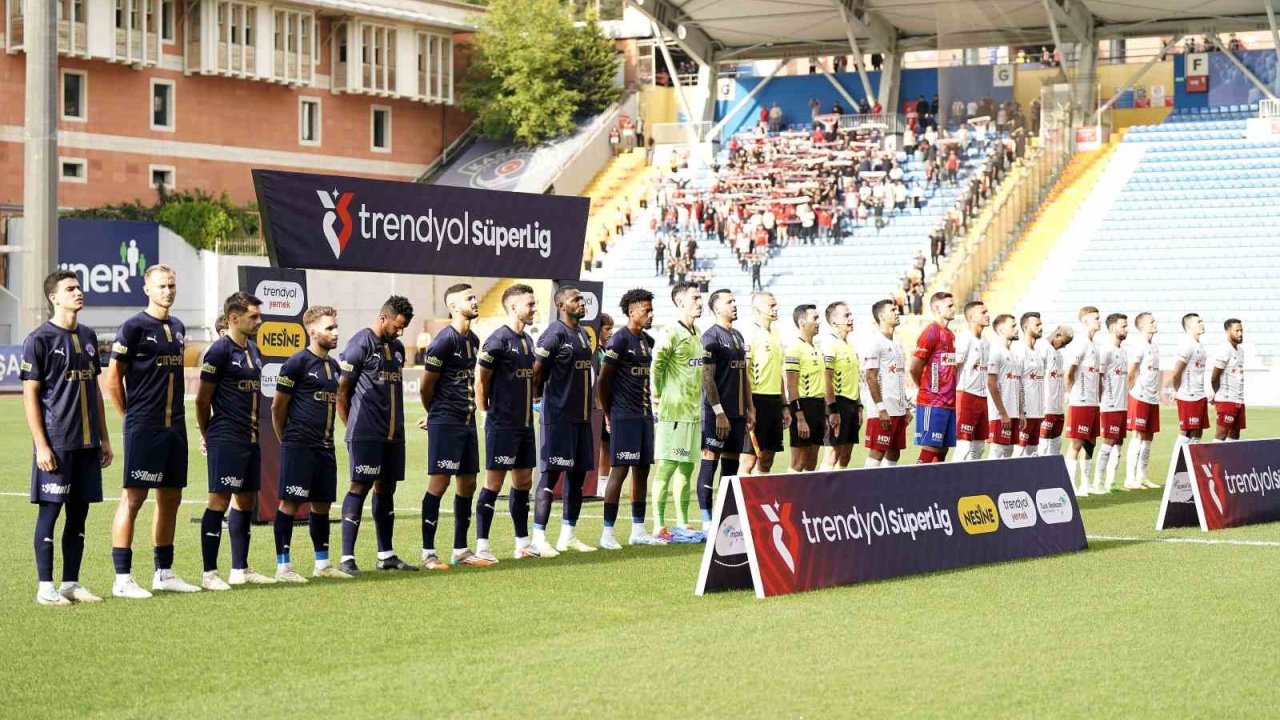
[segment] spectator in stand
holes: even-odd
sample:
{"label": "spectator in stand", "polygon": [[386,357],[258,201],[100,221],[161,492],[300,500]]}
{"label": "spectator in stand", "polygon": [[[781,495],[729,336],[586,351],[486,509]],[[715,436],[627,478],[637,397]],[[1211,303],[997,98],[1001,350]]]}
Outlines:
{"label": "spectator in stand", "polygon": [[815,118],[821,113],[821,103],[817,97],[812,97],[809,102],[809,106],[811,118],[811,122],[816,122]]}
{"label": "spectator in stand", "polygon": [[752,253],[750,257],[751,285],[753,292],[759,292],[763,290],[761,275],[763,263],[763,257],[757,253]]}
{"label": "spectator in stand", "polygon": [[769,128],[771,132],[776,133],[781,131],[783,114],[779,104],[775,101],[770,108],[768,118]]}
{"label": "spectator in stand", "polygon": [[903,149],[909,160],[913,158],[916,146],[916,135],[915,128],[909,125],[906,129],[903,136]]}
{"label": "spectator in stand", "polygon": [[953,150],[948,156],[946,166],[948,183],[953,187],[958,187],[958,182],[959,158],[957,152]]}
{"label": "spectator in stand", "polygon": [[869,115],[871,110],[871,106],[865,97],[859,102],[858,109],[859,114],[864,115]]}
{"label": "spectator in stand", "polygon": [[876,52],[878,53],[872,53],[870,59],[873,70],[878,72],[882,69],[883,61],[883,54]]}
{"label": "spectator in stand", "polygon": [[619,152],[620,135],[618,129],[615,127],[610,129],[609,136],[609,142],[612,154],[616,156]]}
{"label": "spectator in stand", "polygon": [[918,250],[913,260],[913,268],[917,271],[920,283],[924,284],[926,281],[925,271],[926,267],[926,260],[922,250]]}
{"label": "spectator in stand", "polygon": [[660,236],[655,237],[655,276],[660,276],[667,267],[667,250],[665,240]]}

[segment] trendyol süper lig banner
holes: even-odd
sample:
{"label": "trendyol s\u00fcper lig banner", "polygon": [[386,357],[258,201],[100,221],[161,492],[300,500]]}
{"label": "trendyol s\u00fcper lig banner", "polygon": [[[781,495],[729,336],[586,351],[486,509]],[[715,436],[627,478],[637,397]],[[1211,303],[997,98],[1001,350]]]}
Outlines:
{"label": "trendyol s\u00fcper lig banner", "polygon": [[801,474],[733,477],[722,483],[697,585],[696,593],[753,588],[760,597],[989,563],[1084,550],[1088,542],[1064,465],[1060,458],[1034,457],[959,463],[920,465]]}
{"label": "trendyol s\u00fcper lig banner", "polygon": [[1174,456],[1156,524],[1157,530],[1198,526],[1205,531],[1280,520],[1280,439],[1186,444]]}
{"label": "trendyol s\u00fcper lig banner", "polygon": [[272,265],[281,267],[448,275],[556,279],[578,277],[581,267],[589,203],[588,198],[494,191],[339,176],[255,170],[253,174],[261,212],[263,231]]}

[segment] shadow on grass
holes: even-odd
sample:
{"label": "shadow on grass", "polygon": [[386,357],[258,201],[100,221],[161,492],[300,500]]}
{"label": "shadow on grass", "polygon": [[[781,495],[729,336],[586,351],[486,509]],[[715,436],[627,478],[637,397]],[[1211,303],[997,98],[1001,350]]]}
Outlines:
{"label": "shadow on grass", "polygon": [[1083,511],[1148,502],[1158,506],[1162,496],[1163,489],[1156,489],[1125,491],[1114,491],[1104,496],[1092,495],[1078,500]]}

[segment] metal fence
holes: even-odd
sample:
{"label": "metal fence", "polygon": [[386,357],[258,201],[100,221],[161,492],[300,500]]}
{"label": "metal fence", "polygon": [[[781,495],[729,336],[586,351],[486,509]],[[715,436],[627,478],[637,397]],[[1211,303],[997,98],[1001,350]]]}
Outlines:
{"label": "metal fence", "polygon": [[264,239],[260,237],[243,237],[239,238],[229,238],[215,242],[215,252],[224,255],[255,256],[266,256],[267,252]]}

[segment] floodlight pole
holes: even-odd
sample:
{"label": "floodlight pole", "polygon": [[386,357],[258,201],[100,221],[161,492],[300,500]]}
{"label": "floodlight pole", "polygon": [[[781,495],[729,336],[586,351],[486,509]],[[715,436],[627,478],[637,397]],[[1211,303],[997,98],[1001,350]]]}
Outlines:
{"label": "floodlight pole", "polygon": [[1148,70],[1164,58],[1166,53],[1180,42],[1184,36],[1180,34],[1173,37],[1171,41],[1164,45],[1160,51],[1137,71],[1104,103],[1099,106],[1088,124],[1096,124],[1104,111],[1112,107],[1122,94],[1131,89]]}
{"label": "floodlight pole", "polygon": [[851,106],[850,113],[854,113],[859,105],[848,92],[828,70],[824,66],[817,57],[811,57],[810,61],[819,69],[821,73],[839,93]]}
{"label": "floodlight pole", "polygon": [[57,265],[57,67],[57,5],[55,0],[26,0],[26,22],[24,35],[26,96],[24,134],[23,211],[22,303],[18,332],[25,336],[48,318],[48,305],[43,292],[43,280]]}
{"label": "floodlight pole", "polygon": [[1235,53],[1230,51],[1228,45],[1220,34],[1215,34],[1214,37],[1218,43],[1222,54],[1240,70],[1244,76],[1248,79],[1266,95],[1270,99],[1274,100],[1278,99],[1276,94],[1264,83],[1246,66],[1236,57]]}
{"label": "floodlight pole", "polygon": [[853,29],[847,9],[842,2],[836,0],[836,4],[839,9],[849,45],[855,57],[855,66],[862,84],[867,102],[871,104],[874,94],[865,68],[864,57],[858,43],[856,35]]}
{"label": "floodlight pole", "polygon": [[655,22],[651,23],[654,34],[658,41],[658,45],[672,81],[680,107],[687,119],[685,126],[688,137],[690,154],[689,161],[691,165],[696,161],[699,138],[694,123],[694,118],[688,101],[679,78],[678,72],[669,50],[665,34],[660,26]]}

